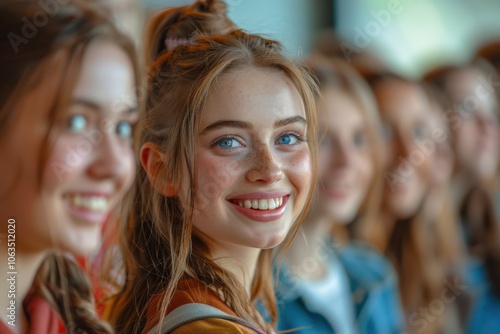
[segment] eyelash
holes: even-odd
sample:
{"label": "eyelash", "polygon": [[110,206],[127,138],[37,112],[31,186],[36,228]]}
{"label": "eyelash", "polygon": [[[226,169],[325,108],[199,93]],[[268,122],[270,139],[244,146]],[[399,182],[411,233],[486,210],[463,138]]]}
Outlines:
{"label": "eyelash", "polygon": [[[237,141],[242,147],[243,146],[236,136],[223,136],[216,139],[212,142],[210,146],[213,148],[217,146],[222,142],[226,140],[233,140]],[[219,148],[223,149],[224,150],[233,150],[237,148],[237,147],[231,147],[227,148],[219,146]]]}
{"label": "eyelash", "polygon": [[288,132],[286,132],[282,134],[278,137],[278,139],[283,137],[286,136],[293,136],[297,139],[297,143],[293,144],[285,145],[288,146],[293,146],[298,144],[299,143],[307,142],[307,138],[304,136],[296,132],[292,131]]}
{"label": "eyelash", "polygon": [[[221,149],[226,150],[233,150],[238,148],[239,147],[243,146],[243,145],[237,136],[223,136],[214,140],[210,145],[213,148],[217,146],[222,142],[228,140],[235,140],[242,146],[225,148],[219,146]],[[293,146],[298,144],[298,143],[307,142],[307,138],[304,136],[296,132],[291,131],[293,132],[286,132],[278,136],[278,138],[276,142],[281,138],[285,136],[292,136],[296,138],[297,142],[297,143],[291,144],[281,144],[279,145],[289,146]]]}

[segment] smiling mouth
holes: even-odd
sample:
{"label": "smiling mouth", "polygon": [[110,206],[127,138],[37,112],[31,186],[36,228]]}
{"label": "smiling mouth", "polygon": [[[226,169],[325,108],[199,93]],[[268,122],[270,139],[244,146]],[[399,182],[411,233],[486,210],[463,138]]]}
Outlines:
{"label": "smiling mouth", "polygon": [[70,205],[76,209],[88,211],[98,213],[105,213],[109,211],[110,207],[110,203],[109,199],[105,196],[90,196],[78,194],[74,194],[66,197]]}
{"label": "smiling mouth", "polygon": [[269,210],[274,210],[281,207],[283,205],[283,201],[284,197],[275,197],[277,198],[261,199],[244,199],[246,200],[240,199],[230,200],[230,202],[244,208],[248,209],[264,211]]}

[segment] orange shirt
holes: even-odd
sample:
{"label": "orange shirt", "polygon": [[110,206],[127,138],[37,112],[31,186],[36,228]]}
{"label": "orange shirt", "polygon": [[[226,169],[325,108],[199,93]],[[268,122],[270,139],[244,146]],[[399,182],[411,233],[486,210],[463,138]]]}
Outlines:
{"label": "orange shirt", "polygon": [[[166,315],[181,305],[192,303],[198,303],[210,305],[232,316],[237,316],[235,312],[228,307],[217,294],[202,283],[186,275],[179,283],[170,303],[167,309]],[[183,325],[172,332],[172,334],[204,333],[211,334],[227,333],[230,334],[255,334],[254,331],[236,323],[228,320],[213,318],[206,318],[208,319],[199,320]],[[152,298],[147,308],[147,322],[143,333],[145,334],[155,326],[159,321],[160,307],[163,296],[161,294]]]}

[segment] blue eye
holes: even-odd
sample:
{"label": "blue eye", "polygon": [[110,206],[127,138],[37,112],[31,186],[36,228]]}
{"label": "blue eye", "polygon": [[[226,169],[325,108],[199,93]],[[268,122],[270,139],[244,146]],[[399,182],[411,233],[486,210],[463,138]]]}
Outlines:
{"label": "blue eye", "polygon": [[382,134],[383,139],[387,141],[391,141],[393,138],[393,132],[392,127],[388,124],[384,122],[382,122],[381,134]]}
{"label": "blue eye", "polygon": [[359,134],[355,134],[353,138],[353,143],[356,147],[360,147],[364,146],[364,145],[366,141],[365,135],[361,133],[357,133]]}
{"label": "blue eye", "polygon": [[417,140],[424,140],[427,134],[427,127],[423,125],[420,124],[413,127],[413,138]]}
{"label": "blue eye", "polygon": [[132,126],[129,122],[123,121],[122,121],[117,124],[116,129],[117,135],[122,138],[126,138],[125,139],[131,138],[132,134]]}
{"label": "blue eye", "polygon": [[298,139],[297,135],[291,134],[285,134],[277,139],[277,143],[281,145],[293,145],[297,143],[299,139]]}
{"label": "blue eye", "polygon": [[74,115],[69,118],[67,125],[67,128],[72,132],[76,133],[81,132],[86,128],[87,124],[87,119],[82,115]]}
{"label": "blue eye", "polygon": [[234,149],[234,148],[242,146],[236,139],[232,138],[224,138],[220,140],[215,144],[218,146],[225,149]]}

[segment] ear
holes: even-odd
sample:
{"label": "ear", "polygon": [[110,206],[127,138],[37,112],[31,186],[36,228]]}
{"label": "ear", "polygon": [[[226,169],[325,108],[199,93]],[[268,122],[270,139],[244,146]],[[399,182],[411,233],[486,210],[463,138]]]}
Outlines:
{"label": "ear", "polygon": [[165,182],[158,180],[159,174],[163,171],[164,167],[163,163],[164,159],[163,153],[161,152],[155,144],[149,142],[144,144],[141,148],[140,155],[140,159],[142,166],[146,172],[147,175],[150,182],[156,190],[162,194],[167,197],[171,197],[175,196],[177,192],[174,187],[165,180]]}

